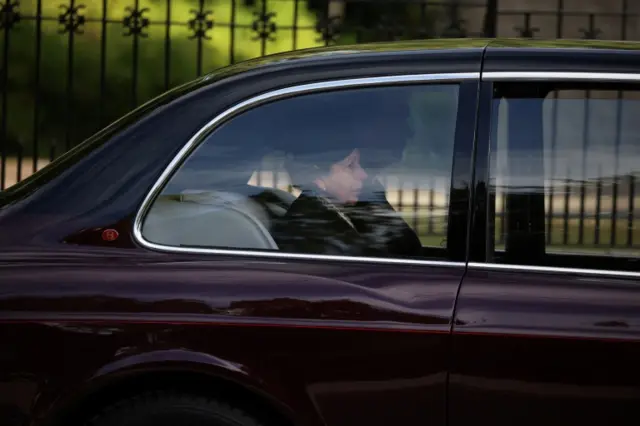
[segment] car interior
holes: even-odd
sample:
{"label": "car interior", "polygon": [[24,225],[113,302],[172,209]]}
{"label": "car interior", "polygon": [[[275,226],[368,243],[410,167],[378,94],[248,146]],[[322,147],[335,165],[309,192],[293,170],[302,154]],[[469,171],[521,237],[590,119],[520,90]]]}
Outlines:
{"label": "car interior", "polygon": [[[167,185],[160,195],[154,200],[143,221],[142,232],[146,239],[153,243],[170,246],[179,247],[261,250],[280,250],[270,231],[275,221],[285,215],[292,203],[297,199],[298,189],[287,184],[286,173],[281,167],[277,172],[279,176],[285,176],[282,181],[276,182],[258,178],[259,170],[263,169],[263,155],[256,155],[257,159],[242,163],[252,165],[253,169],[239,177],[237,172],[232,179],[227,177],[230,173],[226,174],[224,185],[203,184],[204,187],[196,187],[191,183],[188,188],[180,185]],[[422,251],[425,257],[442,257],[445,247],[424,246]]]}
{"label": "car interior", "polygon": [[273,219],[284,215],[296,196],[284,190],[246,184],[226,191],[210,190],[185,190],[178,194],[161,195],[154,203],[145,220],[143,230],[144,236],[153,236],[153,243],[174,246],[233,248],[240,248],[264,250],[278,250],[278,246],[269,232]]}

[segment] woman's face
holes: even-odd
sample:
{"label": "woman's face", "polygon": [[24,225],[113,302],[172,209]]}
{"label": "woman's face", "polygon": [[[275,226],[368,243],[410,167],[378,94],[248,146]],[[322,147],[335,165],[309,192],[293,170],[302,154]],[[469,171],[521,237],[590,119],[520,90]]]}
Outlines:
{"label": "woman's face", "polygon": [[318,186],[342,203],[353,203],[357,202],[364,183],[368,176],[364,169],[360,165],[360,151],[356,149],[346,157],[331,166],[328,174],[317,181]]}

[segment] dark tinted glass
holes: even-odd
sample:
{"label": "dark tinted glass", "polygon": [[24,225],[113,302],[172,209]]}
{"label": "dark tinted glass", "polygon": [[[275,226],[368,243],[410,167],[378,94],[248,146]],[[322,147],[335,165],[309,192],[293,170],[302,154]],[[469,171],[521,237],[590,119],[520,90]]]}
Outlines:
{"label": "dark tinted glass", "polygon": [[495,198],[495,219],[491,223],[494,227],[496,260],[512,263],[527,263],[607,269],[628,268],[637,269],[640,256],[640,207],[637,188],[640,172],[640,94],[637,87],[585,84],[521,84],[502,84],[497,91],[494,103],[496,121],[493,132],[491,156],[491,191]]}
{"label": "dark tinted glass", "polygon": [[437,250],[446,248],[447,217],[458,103],[458,84],[352,89],[302,95],[262,105],[241,114],[217,128],[187,159],[173,175],[151,207],[144,221],[142,232],[147,241],[170,246],[271,250],[296,253],[388,257],[421,257],[425,246]]}

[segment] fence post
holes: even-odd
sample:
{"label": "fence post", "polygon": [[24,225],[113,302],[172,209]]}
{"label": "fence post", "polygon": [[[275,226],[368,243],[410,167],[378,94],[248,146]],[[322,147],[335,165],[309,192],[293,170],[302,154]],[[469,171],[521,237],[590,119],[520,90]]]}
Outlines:
{"label": "fence post", "polygon": [[497,26],[498,4],[498,0],[487,0],[483,25],[483,32],[484,36],[488,38],[492,38],[497,37]]}

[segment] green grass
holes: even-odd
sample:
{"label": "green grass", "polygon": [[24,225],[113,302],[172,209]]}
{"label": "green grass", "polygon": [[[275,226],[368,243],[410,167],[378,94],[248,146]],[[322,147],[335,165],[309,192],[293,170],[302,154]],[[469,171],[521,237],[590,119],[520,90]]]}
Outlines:
{"label": "green grass", "polygon": [[[626,218],[617,220],[615,231],[615,244],[611,244],[612,221],[608,219],[601,219],[599,225],[599,243],[596,245],[596,219],[585,219],[583,227],[583,239],[582,244],[579,243],[580,223],[579,219],[569,219],[567,229],[567,243],[565,244],[563,239],[564,229],[564,220],[560,218],[553,218],[551,229],[551,242],[547,246],[547,252],[606,254],[619,254],[627,256],[640,256],[640,227],[636,226],[632,229],[632,238],[633,246],[629,247],[627,242],[628,238],[627,233],[628,222]],[[419,217],[416,224],[413,209],[403,209],[402,214],[409,226],[417,232],[419,238],[424,246],[433,247],[447,247],[445,242],[447,225],[447,217],[442,215],[442,211],[436,211],[437,216],[433,215],[433,232],[428,232],[429,217]],[[496,219],[495,234],[496,242],[499,241],[501,231],[501,221]],[[495,249],[504,250],[504,244],[497,244]]]}
{"label": "green grass", "polygon": [[416,232],[423,246],[445,248],[446,244],[445,240],[447,231],[447,217],[443,216],[444,212],[442,209],[433,211],[437,214],[432,216],[432,231],[429,233],[429,217],[421,216],[415,219],[413,209],[402,209],[401,214],[410,227]]}
{"label": "green grass", "polygon": [[[567,234],[567,243],[564,242],[564,234],[565,226],[563,218],[553,218],[551,224],[551,240],[547,247],[547,251],[599,254],[610,254],[619,253],[625,255],[640,256],[640,228],[636,225],[632,230],[632,247],[628,247],[628,239],[627,232],[628,222],[626,218],[617,220],[615,230],[615,244],[611,245],[612,223],[611,219],[601,219],[598,233],[600,241],[596,245],[596,219],[585,219],[583,225],[583,237],[582,244],[579,243],[580,219],[569,219],[566,226]],[[495,233],[496,241],[498,241],[501,231],[501,221],[497,219]],[[496,244],[496,249],[504,249],[504,244]],[[545,220],[545,227],[548,227],[548,220]]]}

